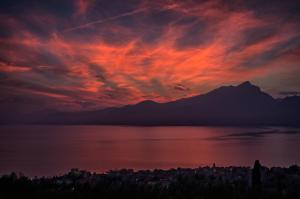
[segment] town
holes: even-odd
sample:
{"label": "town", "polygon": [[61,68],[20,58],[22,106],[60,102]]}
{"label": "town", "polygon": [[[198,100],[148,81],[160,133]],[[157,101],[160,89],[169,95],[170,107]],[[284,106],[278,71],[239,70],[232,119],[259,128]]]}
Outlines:
{"label": "town", "polygon": [[0,198],[100,198],[98,197],[107,198],[300,198],[300,166],[294,165],[287,168],[277,167],[268,168],[260,165],[259,161],[256,161],[253,168],[247,167],[219,167],[215,165],[210,167],[188,168],[181,168],[165,170],[144,170],[136,171],[128,169],[117,170],[99,174],[81,170],[73,169],[65,175],[52,177],[40,177],[28,178],[21,174],[17,174],[3,175],[0,179]]}

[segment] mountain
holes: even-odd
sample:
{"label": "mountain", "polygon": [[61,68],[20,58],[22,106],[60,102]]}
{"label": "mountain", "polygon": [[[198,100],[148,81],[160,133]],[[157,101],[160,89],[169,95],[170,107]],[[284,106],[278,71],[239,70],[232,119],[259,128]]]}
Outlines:
{"label": "mountain", "polygon": [[285,125],[300,126],[300,97],[295,96],[282,99],[276,99],[264,92],[258,87],[247,81],[237,86],[223,86],[205,94],[170,102],[164,103],[158,103],[150,100],[144,101],[134,105],[129,105],[118,108],[111,108],[95,111],[90,111],[71,113],[53,113],[40,120],[39,123],[72,124],[91,124],[146,125]]}

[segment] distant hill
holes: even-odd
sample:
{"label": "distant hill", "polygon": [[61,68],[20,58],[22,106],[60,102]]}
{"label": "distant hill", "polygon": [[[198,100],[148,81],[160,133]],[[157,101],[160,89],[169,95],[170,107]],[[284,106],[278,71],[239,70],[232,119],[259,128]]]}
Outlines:
{"label": "distant hill", "polygon": [[60,113],[56,112],[42,118],[38,123],[63,124],[100,124],[123,125],[277,125],[300,126],[300,97],[294,96],[281,99],[275,99],[267,93],[261,91],[261,89],[247,81],[237,86],[223,86],[205,94],[170,102],[164,103],[158,103],[150,100],[144,101],[134,105],[129,105],[118,108],[109,108],[97,111],[90,111],[67,113]]}

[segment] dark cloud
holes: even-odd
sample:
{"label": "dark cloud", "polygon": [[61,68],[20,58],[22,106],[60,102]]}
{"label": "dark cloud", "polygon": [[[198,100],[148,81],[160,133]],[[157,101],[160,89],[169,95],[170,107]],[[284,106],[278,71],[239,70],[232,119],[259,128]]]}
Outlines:
{"label": "dark cloud", "polygon": [[300,95],[300,92],[294,91],[282,91],[278,94],[286,96],[291,96]]}
{"label": "dark cloud", "polygon": [[106,83],[108,80],[106,76],[106,70],[104,69],[99,65],[94,63],[90,63],[89,66],[91,73],[101,82]]}
{"label": "dark cloud", "polygon": [[89,101],[82,100],[80,101],[75,101],[75,103],[77,103],[84,109],[88,109],[92,107],[97,107],[97,103]]}
{"label": "dark cloud", "polygon": [[273,26],[269,25],[267,26],[259,27],[255,27],[249,28],[243,31],[242,34],[242,38],[240,41],[240,43],[238,43],[234,46],[228,51],[241,51],[242,49],[261,42],[275,35],[276,35],[277,30],[277,26],[275,25]]}
{"label": "dark cloud", "polygon": [[208,32],[207,30],[208,24],[204,21],[199,21],[197,22],[192,24],[187,27],[186,28],[185,32],[183,32],[182,36],[177,39],[175,43],[175,47],[178,49],[183,49],[191,47],[197,47],[201,45],[205,44],[212,40],[212,39],[214,36],[213,32]]}
{"label": "dark cloud", "polygon": [[[258,18],[279,19],[282,21],[297,21],[300,16],[299,12],[300,8],[300,2],[297,0],[264,0],[266,1],[258,0],[245,1],[229,0],[214,0],[210,1],[214,8],[228,12],[237,12],[250,11],[254,13]],[[197,0],[189,1],[192,5],[196,5],[200,2]]]}
{"label": "dark cloud", "polygon": [[111,89],[116,89],[118,86],[115,82],[111,81],[107,72],[103,67],[94,63],[90,63],[89,66],[91,72],[95,77],[97,80],[103,83],[104,83],[104,87],[107,87]]}
{"label": "dark cloud", "polygon": [[176,11],[159,8],[154,7],[154,9],[149,9],[131,16],[122,17],[114,22],[119,25],[127,28],[134,33],[133,37],[140,37],[142,42],[148,44],[152,44],[158,41],[163,35],[166,28],[179,18],[183,17],[181,13],[176,12]]}
{"label": "dark cloud", "polygon": [[8,65],[12,65],[21,69],[24,68],[30,68],[32,73],[38,74],[46,78],[48,82],[56,82],[63,81],[67,76],[70,73],[69,66],[65,65],[65,64],[58,55],[42,46],[32,48],[32,46],[19,43],[3,43],[4,48],[0,48],[0,61]]}
{"label": "dark cloud", "polygon": [[40,65],[45,66],[43,65],[49,66],[64,67],[64,65],[63,63],[57,54],[55,54],[47,50],[43,49],[39,49],[37,53],[36,54],[36,60],[38,60],[38,63],[33,64],[36,65]]}
{"label": "dark cloud", "polygon": [[150,89],[154,91],[153,92],[157,93],[161,96],[169,97],[168,94],[169,96],[167,89],[163,84],[158,78],[152,78],[150,82],[151,82],[150,87],[152,88]]}
{"label": "dark cloud", "polygon": [[[46,66],[51,66],[55,67],[60,68],[66,67],[59,56],[55,53],[46,48],[42,45],[36,46],[33,48],[30,44],[26,44],[15,42],[1,42],[0,40],[0,44],[1,44],[3,48],[0,48],[1,58],[3,61],[16,64],[17,65],[24,65],[33,67]],[[14,55],[16,56],[12,56],[12,54]]]}
{"label": "dark cloud", "polygon": [[296,36],[286,41],[280,42],[274,45],[273,45],[271,49],[267,49],[262,53],[258,55],[254,55],[251,57],[243,61],[240,65],[242,68],[246,68],[248,69],[262,66],[268,62],[272,61],[275,59],[280,57],[281,56],[287,54],[285,53],[289,51],[292,49],[297,48],[300,44],[300,36]]}
{"label": "dark cloud", "polygon": [[157,78],[151,78],[151,79],[146,81],[140,80],[131,76],[126,76],[127,80],[134,83],[140,92],[146,94],[146,96],[151,96],[154,94],[152,93],[157,93],[158,96],[169,98],[169,91],[166,85],[165,85]]}
{"label": "dark cloud", "polygon": [[265,130],[263,129],[261,129],[261,131],[246,132],[240,133],[235,133],[219,136],[204,138],[206,140],[241,140],[248,141],[251,139],[256,139],[261,138],[268,135],[273,134],[299,134],[299,131],[288,130],[274,129],[269,130],[271,129],[266,128]]}
{"label": "dark cloud", "polygon": [[[115,16],[109,15],[109,17],[103,18],[100,18],[104,20],[113,17],[122,16],[117,18],[112,21],[107,20],[106,24],[104,21],[103,26],[105,27],[107,23],[113,24],[118,31],[116,32],[111,32],[109,31],[105,32],[105,28],[101,27],[100,34],[107,36],[107,41],[113,43],[113,42],[117,43],[120,41],[125,40],[125,42],[139,38],[140,38],[142,43],[148,44],[152,44],[158,41],[163,35],[166,28],[180,18],[183,17],[182,13],[177,12],[173,10],[164,8],[155,4],[151,2],[149,3],[141,3],[141,7],[133,7],[129,5],[130,9],[120,11],[119,13],[115,13]],[[128,11],[129,15],[121,16]],[[120,39],[120,33],[123,29],[122,36]],[[128,31],[124,31],[125,28]]]}
{"label": "dark cloud", "polygon": [[67,17],[71,16],[76,9],[76,5],[72,3],[75,1],[65,0],[41,1],[37,0],[13,0],[15,1],[7,0],[1,0],[0,5],[0,9],[1,13],[7,13],[14,16],[19,16],[21,17],[28,13],[36,11],[40,11],[42,13],[49,13],[56,16],[61,17]]}
{"label": "dark cloud", "polygon": [[[20,0],[11,1],[7,0],[0,1],[0,13],[2,14],[0,22],[0,26],[12,35],[16,35],[20,37],[23,33],[35,35],[35,37],[45,40],[51,38],[53,33],[63,28],[67,24],[71,24],[75,22],[72,17],[76,10],[75,1],[65,0],[44,1],[34,0],[30,0],[26,1]],[[0,36],[3,36],[7,38],[7,33],[5,34],[1,33]]]}
{"label": "dark cloud", "polygon": [[87,18],[91,19],[93,18],[101,19],[101,17],[106,18],[111,17],[117,15],[121,14],[119,13],[124,13],[137,9],[140,5],[142,1],[140,0],[130,0],[126,1],[120,0],[116,0],[112,1],[108,0],[102,0],[98,1],[94,1],[92,4],[92,6],[88,9],[87,14],[86,13]]}
{"label": "dark cloud", "polygon": [[153,27],[149,29],[150,30],[145,33],[142,33],[141,40],[144,43],[149,44],[153,44],[157,42],[161,37],[162,35],[163,37],[164,29],[163,27]]}
{"label": "dark cloud", "polygon": [[142,17],[143,21],[144,21],[148,24],[146,25],[155,26],[165,26],[171,23],[172,23],[179,18],[182,17],[182,14],[173,10],[169,10],[161,8],[154,8],[156,9],[146,11]]}
{"label": "dark cloud", "polygon": [[127,100],[127,99],[132,97],[132,94],[130,90],[126,88],[116,88],[112,90],[110,89],[105,89],[101,94],[100,99],[117,100]]}
{"label": "dark cloud", "polygon": [[297,0],[286,0],[282,1],[282,0],[263,1],[257,0],[253,0],[255,1],[243,1],[243,6],[248,9],[254,12],[255,12],[258,17],[268,17],[279,18],[284,21],[299,20],[300,18],[300,2]]}
{"label": "dark cloud", "polygon": [[12,27],[11,28],[7,21],[7,19],[5,19],[2,17],[0,17],[0,38],[3,39],[8,39],[13,35],[14,31]]}
{"label": "dark cloud", "polygon": [[152,66],[151,65],[153,62],[153,58],[149,57],[147,57],[143,59],[140,65],[146,67]]}
{"label": "dark cloud", "polygon": [[108,31],[103,31],[98,34],[102,36],[100,37],[103,38],[104,42],[108,43],[106,44],[117,45],[122,45],[126,44],[136,38],[136,36],[134,34],[130,33],[123,33],[121,38],[120,36],[120,32],[117,30],[106,30]]}
{"label": "dark cloud", "polygon": [[1,85],[2,87],[22,90],[28,90],[35,91],[47,94],[47,93],[51,94],[66,95],[74,94],[73,93],[72,91],[63,90],[52,88],[42,85],[38,83],[33,82],[29,80],[29,81],[18,79],[11,78],[7,78],[3,80],[1,80]]}
{"label": "dark cloud", "polygon": [[175,21],[174,25],[181,26],[185,26],[195,24],[199,19],[198,17],[194,16],[184,16],[180,18],[176,21]]}
{"label": "dark cloud", "polygon": [[1,81],[6,78],[9,76],[5,73],[3,72],[0,72],[0,81]]}

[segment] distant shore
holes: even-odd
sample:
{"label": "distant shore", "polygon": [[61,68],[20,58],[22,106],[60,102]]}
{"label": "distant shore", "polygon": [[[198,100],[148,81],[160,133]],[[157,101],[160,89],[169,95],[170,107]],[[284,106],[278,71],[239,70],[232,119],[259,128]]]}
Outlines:
{"label": "distant shore", "polygon": [[107,198],[192,198],[196,197],[205,198],[251,198],[259,196],[261,198],[299,198],[300,194],[300,167],[296,165],[284,168],[282,167],[274,167],[270,168],[262,166],[256,161],[254,168],[246,167],[220,167],[214,166],[210,167],[188,168],[181,168],[165,170],[144,170],[136,171],[129,169],[110,171],[100,174],[74,169],[62,176],[29,178],[21,174],[18,175],[14,173],[0,177],[0,198],[18,198],[22,197],[39,198],[100,198],[98,197]]}

